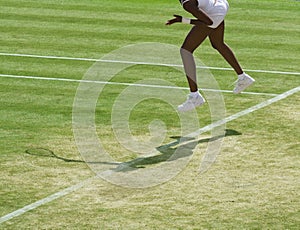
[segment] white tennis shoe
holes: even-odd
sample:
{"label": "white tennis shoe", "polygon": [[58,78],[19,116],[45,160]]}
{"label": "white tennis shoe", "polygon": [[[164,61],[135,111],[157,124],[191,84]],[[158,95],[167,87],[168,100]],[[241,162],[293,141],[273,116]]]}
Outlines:
{"label": "white tennis shoe", "polygon": [[254,79],[247,74],[245,73],[241,74],[243,75],[238,76],[238,81],[237,79],[236,85],[233,91],[233,93],[238,94],[240,93],[255,82],[255,79]]}
{"label": "white tennis shoe", "polygon": [[178,106],[178,111],[183,112],[189,111],[195,109],[195,108],[200,106],[204,104],[205,102],[205,100],[199,92],[196,96],[189,95],[186,101],[182,104]]}

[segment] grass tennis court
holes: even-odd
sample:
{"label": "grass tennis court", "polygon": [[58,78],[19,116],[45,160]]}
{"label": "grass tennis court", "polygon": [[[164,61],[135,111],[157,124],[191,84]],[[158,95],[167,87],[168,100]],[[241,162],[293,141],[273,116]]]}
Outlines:
{"label": "grass tennis court", "polygon": [[[174,177],[164,183],[144,188],[123,187],[96,177],[77,147],[73,131],[74,101],[83,78],[95,65],[96,61],[122,48],[139,44],[164,44],[179,48],[190,26],[178,24],[167,27],[163,24],[175,14],[186,15],[177,1],[157,0],[118,0],[105,1],[87,0],[42,0],[38,1],[0,0],[0,125],[0,229],[300,229],[300,204],[299,200],[300,180],[300,94],[300,23],[300,2],[292,0],[273,0],[267,1],[229,0],[231,7],[226,19],[225,39],[234,51],[244,69],[256,79],[256,83],[240,95],[232,95],[233,83],[236,79],[234,72],[206,40],[194,55],[210,69],[197,69],[201,73],[208,71],[218,83],[217,93],[222,95],[225,107],[226,129],[216,161],[203,173],[199,173],[199,167],[209,147],[216,139],[211,130],[201,133],[197,138],[188,140],[188,144],[182,143],[186,151],[181,153],[177,142],[181,135],[181,126],[177,112],[169,105],[154,98],[148,98],[132,109],[129,119],[132,136],[141,144],[151,138],[149,123],[166,128],[165,137],[160,145],[150,146],[156,150],[151,156],[143,157],[141,153],[131,150],[119,142],[113,129],[112,115],[118,100],[124,92],[137,93],[133,98],[140,97],[145,93],[169,96],[172,91],[175,99],[181,93],[188,93],[186,80],[183,73],[169,65],[159,65],[163,51],[144,54],[153,57],[153,63],[135,64],[115,74],[108,83],[90,82],[86,85],[104,87],[95,108],[95,118],[96,132],[106,150],[114,160],[109,162],[91,162],[108,168],[117,175],[138,174],[166,164],[177,150],[179,156],[173,159],[172,164],[190,158],[189,164]],[[211,105],[207,103],[196,111],[200,129],[213,123],[210,112]],[[98,63],[112,72],[123,64],[115,60],[103,60]],[[215,94],[205,87],[198,76],[199,87],[210,96]],[[158,82],[166,81],[173,85],[173,89],[166,89]],[[152,86],[134,85],[150,79],[154,82]],[[120,167],[124,165],[132,166],[131,171]],[[153,122],[161,119],[162,124]]]}

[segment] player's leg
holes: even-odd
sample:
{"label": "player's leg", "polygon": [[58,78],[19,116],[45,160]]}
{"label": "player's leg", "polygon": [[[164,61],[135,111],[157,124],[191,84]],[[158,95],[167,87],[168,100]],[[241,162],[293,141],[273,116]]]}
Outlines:
{"label": "player's leg", "polygon": [[233,92],[235,93],[239,93],[241,92],[253,83],[254,83],[255,80],[248,75],[249,74],[244,73],[240,65],[233,52],[227,44],[225,44],[224,39],[224,33],[225,25],[224,20],[220,25],[211,32],[209,36],[210,41],[213,47],[218,50],[218,51],[224,58],[232,67],[234,69],[238,76],[238,80],[235,87]]}
{"label": "player's leg", "polygon": [[191,92],[196,92],[198,89],[197,84],[196,71],[196,67],[193,55],[193,53],[198,46],[204,41],[211,31],[212,29],[209,28],[205,26],[194,26],[190,31],[185,39],[183,43],[180,51],[185,71],[190,89]]}
{"label": "player's leg", "polygon": [[211,31],[211,29],[205,26],[194,26],[186,37],[184,42],[180,50],[181,55],[183,64],[190,90],[190,94],[186,102],[178,106],[178,111],[188,111],[193,109],[198,106],[202,105],[206,101],[198,91],[196,71],[196,66],[193,55],[194,50],[204,41]]}
{"label": "player's leg", "polygon": [[224,33],[225,25],[224,20],[221,24],[210,33],[209,38],[212,46],[217,50],[232,67],[238,75],[243,73],[243,71],[236,58],[233,52],[227,44],[225,44],[224,39]]}

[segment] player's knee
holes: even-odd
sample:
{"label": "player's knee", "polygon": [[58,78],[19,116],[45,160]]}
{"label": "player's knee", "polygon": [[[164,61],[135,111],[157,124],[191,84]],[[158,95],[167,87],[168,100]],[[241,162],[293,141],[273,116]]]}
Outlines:
{"label": "player's knee", "polygon": [[220,50],[224,45],[224,43],[211,43],[212,47],[217,50]]}
{"label": "player's knee", "polygon": [[184,48],[182,48],[181,47],[180,52],[181,57],[187,56],[191,56],[194,54],[192,52]]}
{"label": "player's knee", "polygon": [[217,49],[216,45],[213,43],[211,43],[211,46],[215,49]]}
{"label": "player's knee", "polygon": [[185,44],[184,44],[182,45],[180,51],[181,49],[180,53],[181,51],[182,53],[182,49],[187,51],[193,54],[195,49],[197,49],[193,47]]}

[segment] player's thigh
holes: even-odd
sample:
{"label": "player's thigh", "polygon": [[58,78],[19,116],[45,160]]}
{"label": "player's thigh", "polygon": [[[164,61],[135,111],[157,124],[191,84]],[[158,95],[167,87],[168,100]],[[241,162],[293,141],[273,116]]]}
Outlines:
{"label": "player's thigh", "polygon": [[193,52],[206,38],[210,33],[212,30],[213,29],[206,27],[208,26],[200,26],[196,25],[198,26],[193,26],[192,28],[186,37],[182,45],[182,49],[183,48],[193,53]]}
{"label": "player's thigh", "polygon": [[209,38],[212,46],[216,48],[221,45],[224,44],[224,35],[225,25],[224,20],[217,28],[213,29],[213,31],[209,34]]}

